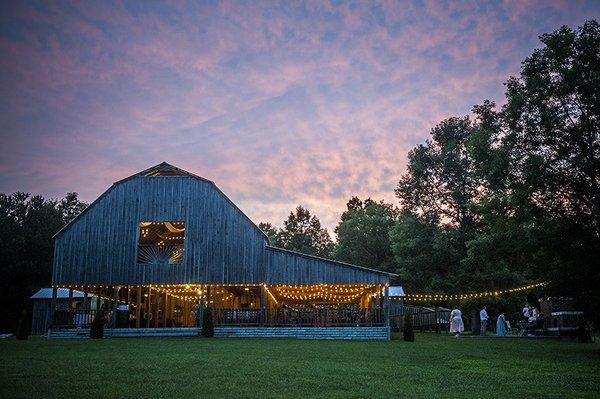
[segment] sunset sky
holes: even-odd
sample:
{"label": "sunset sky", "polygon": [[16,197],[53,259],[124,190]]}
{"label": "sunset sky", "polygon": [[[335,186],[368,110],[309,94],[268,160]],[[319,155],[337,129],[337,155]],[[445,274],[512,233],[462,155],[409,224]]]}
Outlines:
{"label": "sunset sky", "polygon": [[502,104],[504,80],[519,71],[520,62],[540,45],[538,36],[566,24],[576,29],[587,19],[600,18],[600,1],[514,1],[477,2],[372,2],[200,2],[164,4],[145,1],[130,2],[2,1],[0,5],[0,192],[24,191],[59,198],[69,191],[77,191],[83,200],[92,201],[115,181],[165,160],[213,181],[256,222],[270,221],[279,226],[291,209],[301,203],[315,213],[331,231],[352,194],[397,203],[392,192],[405,169],[408,150],[428,137],[430,128],[445,117],[468,114],[473,105],[489,98]]}

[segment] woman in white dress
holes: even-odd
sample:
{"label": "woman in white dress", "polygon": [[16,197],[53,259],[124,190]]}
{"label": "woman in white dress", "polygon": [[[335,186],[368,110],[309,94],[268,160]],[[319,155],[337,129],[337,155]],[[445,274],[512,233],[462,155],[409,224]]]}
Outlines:
{"label": "woman in white dress", "polygon": [[451,333],[455,333],[455,337],[459,337],[461,332],[464,331],[464,325],[463,323],[461,311],[457,308],[455,308],[455,309],[451,311],[450,318],[450,331]]}

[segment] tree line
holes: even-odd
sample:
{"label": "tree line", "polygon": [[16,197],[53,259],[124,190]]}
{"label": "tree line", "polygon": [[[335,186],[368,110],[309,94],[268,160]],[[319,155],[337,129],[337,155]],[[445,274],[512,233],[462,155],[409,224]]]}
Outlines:
{"label": "tree line", "polygon": [[434,127],[427,141],[414,147],[408,155],[408,165],[395,190],[398,205],[368,199],[350,198],[335,231],[338,240],[334,243],[317,218],[300,205],[278,230],[269,223],[260,224],[273,245],[397,273],[399,282],[412,292],[449,293],[501,289],[536,280],[549,280],[548,294],[575,297],[579,305],[592,314],[600,308],[600,270],[598,258],[600,243],[600,31],[598,21],[588,21],[576,31],[565,26],[540,38],[542,46],[523,61],[519,76],[510,76],[506,82],[505,103],[501,107],[488,100],[473,107],[471,114],[447,118]]}
{"label": "tree line", "polygon": [[9,195],[0,192],[0,254],[2,273],[0,284],[0,332],[15,331],[18,317],[24,307],[28,306],[30,296],[39,288],[50,286],[52,279],[53,235],[57,232],[84,209],[88,205],[79,200],[76,192],[68,193],[62,200],[46,199],[39,195],[33,196],[27,193],[16,192]]}

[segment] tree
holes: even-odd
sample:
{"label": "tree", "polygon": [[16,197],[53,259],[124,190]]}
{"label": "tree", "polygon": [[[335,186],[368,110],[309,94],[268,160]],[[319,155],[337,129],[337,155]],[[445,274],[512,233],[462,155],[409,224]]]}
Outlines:
{"label": "tree", "polygon": [[291,212],[286,221],[284,221],[284,227],[278,232],[278,243],[285,249],[323,257],[330,257],[334,249],[334,245],[327,230],[321,227],[321,223],[316,216],[312,216],[309,210],[300,205],[296,208],[295,212]]}
{"label": "tree", "polygon": [[63,214],[63,219],[64,225],[68,223],[82,212],[88,205],[88,204],[79,200],[77,192],[68,192],[58,205],[58,210]]}
{"label": "tree", "polygon": [[450,229],[440,227],[433,221],[428,221],[408,211],[404,211],[400,216],[397,222],[390,231],[390,245],[397,265],[395,271],[399,276],[399,280],[408,291],[417,292],[436,292],[443,293],[452,292],[457,283],[455,276],[459,267],[460,258],[458,252],[454,247]]}
{"label": "tree", "polygon": [[457,228],[461,236],[461,242],[464,243],[472,234],[475,223],[474,205],[480,195],[481,181],[473,166],[475,161],[470,150],[469,141],[472,137],[473,127],[469,117],[454,117],[443,121],[431,130],[431,140],[427,140],[426,145],[419,145],[409,152],[407,171],[401,178],[395,192],[400,202],[402,209],[407,210],[441,224]]}
{"label": "tree", "polygon": [[543,34],[540,39],[544,45],[524,61],[520,77],[511,77],[507,83],[507,102],[503,109],[506,138],[502,141],[510,152],[511,171],[510,180],[513,188],[523,194],[531,202],[555,218],[572,220],[598,238],[600,233],[600,27],[597,21],[589,21],[575,32],[566,26],[550,34]]}
{"label": "tree", "polygon": [[24,303],[28,303],[29,297],[39,287],[48,286],[51,282],[53,247],[53,235],[64,226],[67,215],[62,212],[69,212],[72,217],[76,202],[76,195],[71,195],[69,200],[59,202],[55,200],[47,200],[40,196],[32,196],[28,193],[16,192],[9,195],[0,193],[0,202],[0,263],[4,277],[0,281],[0,331],[15,331],[19,315],[18,311]]}
{"label": "tree", "polygon": [[342,215],[339,223],[335,230],[338,240],[335,258],[342,261],[362,266],[392,271],[394,262],[393,255],[390,244],[389,233],[395,222],[399,212],[393,205],[374,201],[369,198],[363,201],[356,197],[352,197],[347,204],[347,209]]}
{"label": "tree", "polygon": [[[543,46],[525,59],[519,76],[508,78],[505,105],[497,112],[494,102],[487,101],[473,108],[474,120],[466,117],[447,119],[432,129],[432,139],[410,151],[407,173],[401,178],[396,192],[403,210],[411,212],[397,223],[391,234],[392,247],[402,275],[414,287],[435,286],[434,280],[427,284],[433,269],[463,290],[500,288],[530,280],[550,280],[549,293],[573,296],[584,310],[591,311],[600,307],[600,269],[596,258],[600,248],[600,93],[600,28],[596,21],[589,21],[576,31],[566,27],[540,37]],[[443,249],[450,249],[453,255],[432,260]]]}
{"label": "tree", "polygon": [[[507,161],[504,188],[494,193],[504,207],[505,213],[518,230],[538,230],[537,244],[530,247],[529,254],[535,254],[544,250],[544,262],[536,262],[531,266],[540,278],[551,279],[550,293],[574,296],[587,311],[600,307],[600,295],[597,288],[600,283],[600,268],[596,257],[600,247],[600,93],[600,25],[595,21],[589,21],[575,31],[565,26],[540,38],[543,46],[524,60],[520,75],[507,81],[506,104],[500,113],[499,150],[506,154]],[[516,250],[527,251],[520,245]]]}
{"label": "tree", "polygon": [[269,242],[270,246],[278,246],[278,232],[277,230],[271,223],[267,222],[261,222],[258,227],[267,235]]}

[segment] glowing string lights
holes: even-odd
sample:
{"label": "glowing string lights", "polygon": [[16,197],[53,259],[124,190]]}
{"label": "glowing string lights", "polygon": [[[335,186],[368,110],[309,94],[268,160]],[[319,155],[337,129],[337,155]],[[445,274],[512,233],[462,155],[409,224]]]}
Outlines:
{"label": "glowing string lights", "polygon": [[546,286],[549,282],[541,282],[534,284],[529,284],[529,285],[502,290],[484,291],[485,292],[456,294],[449,295],[445,294],[408,294],[401,299],[413,301],[425,301],[429,302],[434,301],[460,300],[469,299],[473,299],[497,296],[505,294],[525,291]]}

